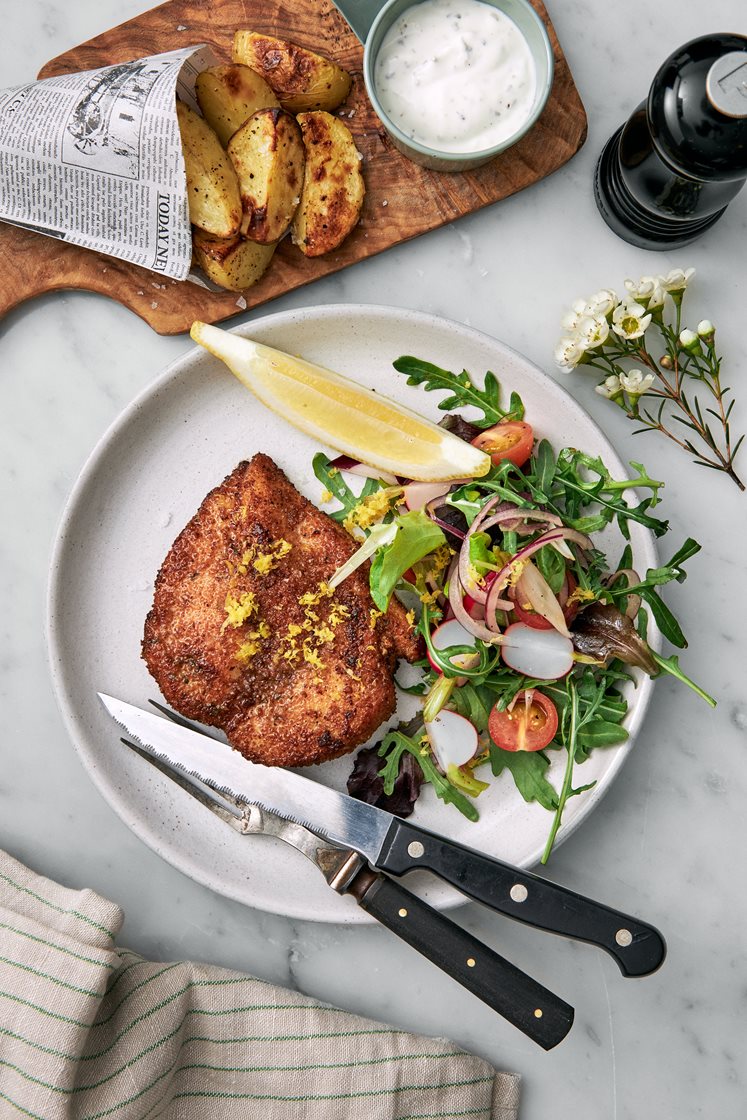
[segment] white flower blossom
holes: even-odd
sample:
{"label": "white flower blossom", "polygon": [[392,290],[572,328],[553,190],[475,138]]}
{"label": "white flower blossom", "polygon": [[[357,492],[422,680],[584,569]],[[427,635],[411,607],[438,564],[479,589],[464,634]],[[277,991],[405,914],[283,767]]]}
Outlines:
{"label": "white flower blossom", "polygon": [[665,295],[665,291],[660,282],[660,278],[651,276],[643,276],[637,282],[629,279],[625,280],[625,286],[629,294],[628,298],[645,305],[649,311],[663,306]]}
{"label": "white flower blossom", "polygon": [[693,353],[701,351],[701,344],[700,339],[696,333],[689,329],[683,329],[679,336],[679,342],[682,348]]}
{"label": "white flower blossom", "polygon": [[665,290],[660,283],[658,278],[655,278],[655,286],[647,301],[647,310],[653,311],[663,307],[666,294]]}
{"label": "white flower blossom", "polygon": [[710,320],[704,319],[697,324],[697,334],[702,338],[707,340],[712,339],[715,333],[715,328],[713,324]]}
{"label": "white flower blossom", "polygon": [[584,312],[588,317],[595,318],[599,316],[607,316],[617,305],[619,301],[617,295],[613,290],[607,289],[602,289],[591,296],[586,303],[584,308]]}
{"label": "white flower blossom", "polygon": [[672,293],[684,291],[695,272],[695,268],[689,268],[684,270],[676,268],[671,270],[666,276],[660,276],[658,279],[661,286],[668,292]]}
{"label": "white flower blossom", "polygon": [[609,325],[604,315],[598,315],[584,318],[580,321],[576,330],[575,336],[585,350],[594,349],[603,345],[609,334]]}
{"label": "white flower blossom", "polygon": [[626,373],[619,374],[619,381],[621,388],[631,396],[639,396],[645,394],[654,382],[655,378],[653,373],[650,372],[644,375],[640,369],[632,369]]}
{"label": "white flower blossom", "polygon": [[624,300],[615,310],[613,314],[612,329],[621,337],[627,340],[633,340],[642,336],[650,324],[652,317],[642,305],[630,300]]}
{"label": "white flower blossom", "polygon": [[567,372],[573,370],[582,360],[585,350],[583,343],[576,336],[567,336],[560,339],[555,348],[554,357],[557,364],[561,369]]}
{"label": "white flower blossom", "polygon": [[620,376],[612,374],[607,377],[604,381],[595,386],[595,392],[608,399],[612,398],[616,395],[620,393],[621,388],[620,381]]}
{"label": "white flower blossom", "polygon": [[561,325],[565,331],[571,332],[575,331],[580,321],[585,315],[586,301],[582,299],[577,299],[572,303],[571,308],[561,319]]}

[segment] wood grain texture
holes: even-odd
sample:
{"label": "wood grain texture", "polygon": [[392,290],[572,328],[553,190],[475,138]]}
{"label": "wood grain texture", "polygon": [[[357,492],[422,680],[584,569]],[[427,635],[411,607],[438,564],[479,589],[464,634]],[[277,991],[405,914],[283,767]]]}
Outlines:
{"label": "wood grain texture", "polygon": [[236,293],[210,292],[188,282],[170,281],[137,266],[0,222],[0,316],[34,295],[61,289],[82,289],[104,294],[130,308],[162,335],[186,332],[194,319],[219,322],[243,311],[243,300],[251,308],[517,192],[557,170],[579,150],[586,136],[586,114],[542,0],[531,0],[547,26],[555,57],[555,79],[546,109],[533,129],[518,143],[486,166],[461,174],[442,174],[417,167],[395,151],[368,101],[362,81],[362,46],[330,0],[260,0],[248,6],[243,0],[170,0],[159,6],[55,58],[44,66],[38,78],[98,67],[204,42],[212,45],[218,55],[228,61],[234,29],[245,27],[287,38],[328,55],[354,73],[354,83],[342,112],[362,155],[367,192],[360,224],[337,251],[316,260],[306,259],[286,238],[281,244],[266,275],[240,299]]}

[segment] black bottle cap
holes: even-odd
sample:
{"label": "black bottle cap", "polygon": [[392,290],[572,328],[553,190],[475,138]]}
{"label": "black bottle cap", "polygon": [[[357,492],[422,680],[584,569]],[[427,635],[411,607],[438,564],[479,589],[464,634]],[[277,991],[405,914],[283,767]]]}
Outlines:
{"label": "black bottle cap", "polygon": [[691,41],[673,53],[657,72],[648,96],[647,113],[651,134],[661,158],[680,174],[706,181],[730,181],[747,176],[747,37],[733,32],[705,36]]}

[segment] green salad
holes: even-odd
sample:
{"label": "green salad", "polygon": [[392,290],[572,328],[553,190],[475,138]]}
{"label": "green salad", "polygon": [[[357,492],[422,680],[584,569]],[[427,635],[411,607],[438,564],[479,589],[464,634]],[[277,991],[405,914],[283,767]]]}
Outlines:
{"label": "green salad", "polygon": [[[346,457],[314,456],[313,468],[335,517],[361,542],[357,553],[329,580],[332,588],[370,559],[370,592],[377,611],[383,612],[396,592],[409,608],[422,639],[421,680],[405,689],[423,698],[419,716],[387,733],[376,747],[359,750],[347,785],[351,794],[406,817],[425,783],[432,785],[438,797],[471,820],[478,820],[481,792],[507,771],[524,800],[537,802],[550,813],[543,863],[549,858],[568,800],[592,787],[578,776],[589,753],[625,742],[627,703],[620,686],[639,675],[671,674],[713,706],[716,702],[684,674],[676,654],[661,656],[646,642],[650,618],[676,650],[687,646],[681,627],[660,594],[662,585],[686,579],[684,565],[701,547],[689,537],[662,566],[638,573],[630,542],[630,523],[638,523],[661,539],[669,525],[655,514],[663,484],[634,461],[632,478],[615,480],[601,459],[574,448],[556,449],[535,434],[517,392],[505,404],[497,378],[488,372],[481,388],[466,371],[456,374],[414,357],[401,357],[393,365],[413,385],[442,393],[443,426],[491,455],[492,469],[482,478],[430,484],[385,475]],[[619,553],[611,558],[600,549],[597,534],[614,523],[621,534]],[[562,780],[558,789],[548,778],[553,751],[565,754]],[[365,475],[362,490],[353,476]]]}

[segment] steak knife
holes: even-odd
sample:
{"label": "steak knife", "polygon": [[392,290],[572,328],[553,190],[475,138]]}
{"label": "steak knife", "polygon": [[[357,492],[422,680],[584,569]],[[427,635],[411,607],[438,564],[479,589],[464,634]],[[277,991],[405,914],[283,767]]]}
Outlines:
{"label": "steak knife", "polygon": [[329,788],[286,769],[251,763],[223,741],[101,693],[99,697],[113,718],[141,744],[170,765],[240,802],[254,805],[302,825],[328,841],[360,853],[376,869],[399,877],[410,871],[426,868],[467,896],[507,916],[552,933],[595,945],[610,953],[625,977],[650,975],[662,964],[666,953],[664,938],[655,927],[536,875],[517,868],[396,817],[383,810]]}
{"label": "steak knife", "polygon": [[123,739],[124,744],[136,751],[242,835],[269,835],[277,838],[304,854],[323,874],[329,886],[340,894],[350,895],[358,905],[547,1051],[562,1041],[572,1026],[575,1009],[444,915],[388,877],[370,869],[361,855],[354,851],[326,843],[307,828],[254,805],[242,804],[175,768],[150,751]]}

